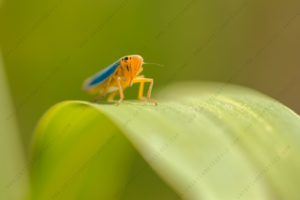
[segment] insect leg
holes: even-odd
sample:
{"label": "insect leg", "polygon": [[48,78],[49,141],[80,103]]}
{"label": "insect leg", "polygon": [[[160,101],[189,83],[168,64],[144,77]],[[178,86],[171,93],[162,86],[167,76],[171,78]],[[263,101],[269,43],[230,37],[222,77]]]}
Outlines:
{"label": "insect leg", "polygon": [[100,101],[101,100],[103,96],[99,95],[98,95],[91,101],[95,103]]}
{"label": "insect leg", "polygon": [[140,83],[139,88],[138,95],[138,99],[143,100],[147,99],[143,96],[144,87],[144,83],[146,82],[142,81],[139,81],[143,78],[145,77],[142,75],[140,76],[135,77],[132,81],[132,85],[134,83]]}
{"label": "insect leg", "polygon": [[153,86],[154,82],[153,84],[153,79],[149,79],[150,85],[148,89],[147,96],[148,99],[152,98],[151,97],[152,90]]}
{"label": "insect leg", "polygon": [[108,90],[112,80],[112,75],[107,81],[107,82],[104,87],[103,92],[103,96],[106,96]]}
{"label": "insect leg", "polygon": [[118,93],[118,91],[112,93],[108,96],[107,101],[110,102],[114,102],[114,98]]}
{"label": "insect leg", "polygon": [[153,79],[150,78],[138,77],[134,79],[133,78],[133,83],[140,83],[140,85],[138,97],[138,98],[142,100],[146,97],[143,97],[143,95],[144,83],[145,83],[149,82],[150,84],[149,89],[148,87],[147,97],[148,101],[154,102],[155,106],[157,103],[156,101],[151,99],[151,95],[153,86]]}
{"label": "insect leg", "polygon": [[138,99],[143,100],[146,98],[143,96],[144,86],[144,82],[140,82],[139,90],[138,95]]}
{"label": "insect leg", "polygon": [[119,92],[120,98],[118,102],[119,105],[123,100],[124,99],[124,95],[121,83],[121,77],[118,77],[117,81],[118,85]]}

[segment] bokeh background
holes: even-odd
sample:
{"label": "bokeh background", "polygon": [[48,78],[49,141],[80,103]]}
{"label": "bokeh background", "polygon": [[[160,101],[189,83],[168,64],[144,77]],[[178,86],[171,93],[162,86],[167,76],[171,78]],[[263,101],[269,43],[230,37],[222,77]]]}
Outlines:
{"label": "bokeh background", "polygon": [[[32,134],[37,121],[48,108],[61,101],[70,99],[91,100],[92,98],[81,90],[82,83],[85,78],[98,71],[122,56],[130,54],[141,54],[146,61],[164,64],[163,68],[149,65],[145,66],[144,75],[155,78],[154,97],[156,90],[170,83],[185,80],[218,81],[244,85],[260,91],[282,102],[296,112],[300,113],[300,55],[300,0],[280,0],[230,0],[226,1],[214,0],[169,0],[165,1],[155,0],[149,1],[141,0],[6,0],[2,1],[0,7],[0,45],[3,61],[4,70],[11,97],[12,109],[11,113],[5,113],[5,119],[16,119],[25,155],[28,150]],[[134,98],[137,87],[126,92],[127,96]]]}

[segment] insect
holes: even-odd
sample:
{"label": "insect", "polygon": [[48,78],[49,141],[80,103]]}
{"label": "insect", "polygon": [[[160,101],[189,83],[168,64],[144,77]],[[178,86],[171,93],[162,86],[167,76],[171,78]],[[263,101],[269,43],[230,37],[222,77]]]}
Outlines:
{"label": "insect", "polygon": [[[107,67],[90,77],[85,80],[83,87],[84,90],[91,94],[97,94],[98,92],[99,97],[104,97],[108,95],[107,102],[115,102],[114,100],[115,96],[119,95],[120,99],[116,102],[119,104],[123,101],[124,97],[124,91],[127,87],[131,87],[135,83],[139,83],[138,98],[140,100],[152,102],[157,105],[156,101],[151,99],[151,94],[153,86],[153,78],[146,78],[142,75],[140,75],[143,70],[144,61],[141,55],[129,55],[121,58]],[[145,83],[150,83],[147,93],[146,97],[143,95]]]}

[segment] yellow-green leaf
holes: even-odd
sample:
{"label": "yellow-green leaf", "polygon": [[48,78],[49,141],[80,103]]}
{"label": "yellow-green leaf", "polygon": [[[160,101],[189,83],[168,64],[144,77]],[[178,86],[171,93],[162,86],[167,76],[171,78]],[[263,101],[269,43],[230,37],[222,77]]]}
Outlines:
{"label": "yellow-green leaf", "polygon": [[58,104],[49,110],[40,121],[35,134],[33,148],[32,185],[32,199],[126,199],[130,200],[141,199],[196,199],[215,200],[219,199],[230,200],[237,199],[250,200],[299,199],[298,186],[300,182],[300,117],[289,109],[271,98],[249,89],[225,84],[213,84],[192,82],[173,85],[162,90],[157,96],[160,105],[156,106],[135,101],[126,101],[119,106],[104,104],[96,104],[79,101],[69,101]]}

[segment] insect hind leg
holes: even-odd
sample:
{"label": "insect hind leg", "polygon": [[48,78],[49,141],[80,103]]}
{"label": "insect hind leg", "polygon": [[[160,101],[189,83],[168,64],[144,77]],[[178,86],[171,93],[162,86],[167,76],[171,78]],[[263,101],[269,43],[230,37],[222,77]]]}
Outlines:
{"label": "insect hind leg", "polygon": [[[114,102],[116,102],[116,105],[118,105],[122,102],[124,98],[124,94],[121,82],[122,78],[120,77],[118,77],[117,82],[117,90],[112,92],[109,96],[108,95],[107,101],[111,103]],[[116,101],[114,100],[115,96],[116,96],[119,95],[120,97],[120,99]]]}
{"label": "insect hind leg", "polygon": [[107,99],[107,101],[111,103],[114,102],[114,99],[118,94],[120,92],[116,91],[114,92],[113,92],[110,94],[109,95]]}

